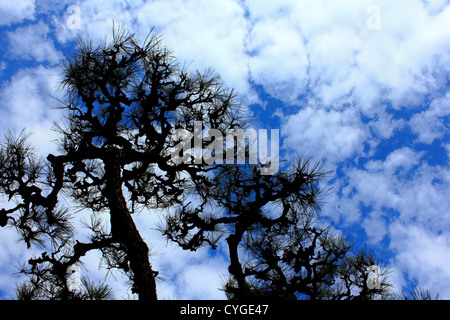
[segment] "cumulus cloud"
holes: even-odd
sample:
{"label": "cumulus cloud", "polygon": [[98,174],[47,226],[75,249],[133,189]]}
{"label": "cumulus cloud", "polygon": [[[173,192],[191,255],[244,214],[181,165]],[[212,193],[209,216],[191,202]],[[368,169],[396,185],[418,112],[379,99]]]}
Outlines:
{"label": "cumulus cloud", "polygon": [[64,56],[55,47],[52,39],[48,35],[50,29],[48,25],[41,21],[36,24],[27,26],[22,28],[18,28],[7,34],[9,42],[8,50],[9,50],[11,59],[33,59],[39,63],[48,62],[53,65],[58,63]]}
{"label": "cumulus cloud", "polygon": [[386,157],[385,161],[378,160],[374,160],[367,163],[366,166],[367,170],[373,172],[378,172],[382,171],[389,176],[393,176],[397,174],[402,177],[405,177],[409,171],[411,169],[419,163],[423,153],[418,153],[414,151],[408,147],[403,147],[392,152]]}
{"label": "cumulus cloud", "polygon": [[445,97],[436,99],[431,103],[428,109],[414,115],[411,119],[409,124],[413,132],[418,135],[417,141],[429,144],[433,143],[434,140],[443,138],[450,130],[448,120],[450,113],[450,94],[447,94]]}
{"label": "cumulus cloud", "polygon": [[[357,222],[363,221],[362,226],[366,229],[369,240],[373,243],[377,243],[386,236],[391,240],[391,246],[400,250],[401,246],[396,243],[397,239],[385,223],[400,223],[406,227],[425,228],[430,232],[439,234],[450,228],[450,202],[448,198],[450,187],[449,170],[440,166],[431,166],[423,160],[424,153],[414,151],[409,148],[402,148],[392,152],[383,160],[369,161],[362,169],[356,168],[348,168],[344,179],[336,186],[341,194],[341,198],[333,200],[334,205],[329,207],[330,216],[336,218],[336,213],[332,210],[337,210],[340,214],[339,218],[347,225]],[[370,209],[365,212],[361,211],[361,205]]]}
{"label": "cumulus cloud", "polygon": [[249,64],[251,80],[263,86],[270,95],[281,100],[294,103],[298,102],[298,96],[306,92],[307,80],[307,71],[308,61],[307,52],[303,41],[295,27],[285,19],[269,19],[260,21],[253,26],[248,36],[248,40],[247,49],[249,53]]}
{"label": "cumulus cloud", "polygon": [[17,0],[13,1],[0,1],[0,25],[9,25],[13,23],[17,23],[22,21],[26,19],[30,19],[30,20],[34,19],[35,9],[36,5],[34,0]]}
{"label": "cumulus cloud", "polygon": [[[397,107],[407,104],[416,105],[421,102],[420,96],[436,86],[427,72],[444,67],[449,58],[449,44],[443,40],[449,37],[449,8],[440,6],[441,10],[430,13],[421,1],[416,1],[376,1],[375,6],[379,12],[379,29],[372,29],[367,26],[372,13],[369,9],[374,4],[369,1],[279,1],[275,3],[248,1],[247,5],[253,32],[249,34],[249,44],[255,43],[252,58],[255,62],[250,68],[255,81],[263,85],[267,92],[284,101],[291,102],[307,89],[327,105],[346,102],[351,94],[351,100],[358,104],[366,115],[371,116],[377,111],[377,104],[382,100],[390,99]],[[279,73],[285,75],[280,81]]]}
{"label": "cumulus cloud", "polygon": [[56,137],[55,132],[51,130],[53,123],[61,120],[61,112],[54,107],[60,107],[61,103],[54,98],[58,96],[57,90],[60,68],[46,68],[42,66],[34,68],[22,69],[12,76],[10,81],[4,82],[0,90],[0,95],[2,98],[0,102],[0,108],[2,111],[2,116],[0,120],[0,127],[3,133],[8,130],[18,133],[24,129],[33,134],[30,138],[32,143],[45,155],[56,150],[56,145],[52,142]]}
{"label": "cumulus cloud", "polygon": [[157,283],[158,287],[158,297],[168,299],[225,299],[224,292],[219,290],[223,284],[223,276],[228,274],[227,268],[229,263],[226,258],[226,254],[224,251],[227,246],[225,239],[220,239],[220,247],[213,252],[206,247],[200,249],[195,252],[183,250],[176,244],[169,242],[159,231],[155,230],[155,226],[159,224],[164,210],[155,210],[153,211],[145,211],[135,217],[136,223],[144,240],[146,241],[150,249],[150,260],[154,269],[158,271],[160,275],[160,279]]}
{"label": "cumulus cloud", "polygon": [[226,83],[236,89],[243,99],[254,100],[255,98],[248,82],[248,60],[245,54],[245,45],[247,29],[247,22],[245,18],[243,8],[234,0],[221,0],[212,2],[200,0],[188,1],[172,0],[174,1],[155,1],[147,3],[142,9],[136,12],[137,21],[140,27],[140,33],[144,34],[149,31],[151,27],[155,26],[157,31],[162,34],[165,44],[172,50],[181,63],[186,62],[190,64],[190,68],[202,70],[211,68],[220,74]]}
{"label": "cumulus cloud", "polygon": [[392,247],[397,253],[393,261],[397,269],[402,271],[406,274],[413,275],[417,282],[417,287],[428,288],[434,294],[439,293],[441,298],[447,298],[450,294],[450,272],[448,266],[450,262],[450,242],[448,236],[444,234],[437,234],[429,232],[425,228],[418,226],[405,225],[400,223],[395,223],[390,226],[390,233],[392,237]]}
{"label": "cumulus cloud", "polygon": [[366,131],[363,127],[358,111],[353,108],[347,108],[343,110],[328,110],[318,107],[309,106],[297,112],[297,114],[285,117],[282,132],[285,136],[284,147],[296,151],[300,153],[306,150],[310,156],[314,156],[317,160],[340,161],[352,156],[359,152],[367,135]]}
{"label": "cumulus cloud", "polygon": [[3,72],[7,67],[7,64],[3,61],[1,62],[0,63],[0,77],[2,76]]}
{"label": "cumulus cloud", "polygon": [[[11,228],[2,228],[0,231],[1,242],[0,251],[0,297],[8,299],[14,299],[14,290],[18,282],[25,280],[26,276],[18,273],[21,267],[22,267],[24,262],[31,258],[34,255],[38,255],[37,250],[26,248],[26,244],[22,241],[18,241],[20,238],[15,229]],[[3,208],[9,208],[11,207],[4,197],[0,195],[0,206]]]}

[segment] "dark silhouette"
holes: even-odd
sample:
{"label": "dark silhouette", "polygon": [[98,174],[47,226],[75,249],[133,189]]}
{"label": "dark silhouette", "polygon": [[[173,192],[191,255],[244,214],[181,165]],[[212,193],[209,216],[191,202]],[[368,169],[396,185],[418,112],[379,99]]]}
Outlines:
{"label": "dark silhouette", "polygon": [[[233,91],[226,88],[218,76],[209,71],[205,73],[191,73],[179,67],[169,51],[161,45],[159,38],[152,32],[141,46],[134,36],[119,28],[114,30],[111,44],[103,43],[96,47],[91,42],[79,39],[77,51],[64,67],[64,77],[61,87],[68,96],[64,106],[68,113],[66,126],[59,125],[57,129],[61,132],[60,155],[49,155],[46,161],[35,157],[23,134],[16,138],[9,134],[1,151],[1,192],[19,202],[18,206],[0,212],[1,227],[9,223],[15,226],[28,246],[51,241],[55,252],[30,260],[28,269],[22,271],[33,275],[34,282],[44,282],[61,289],[58,293],[59,298],[68,298],[70,294],[65,283],[65,274],[68,267],[75,263],[90,250],[101,250],[109,268],[119,268],[128,274],[133,283],[132,291],[142,299],[157,300],[155,281],[156,274],[149,261],[149,250],[138,231],[131,215],[141,207],[164,208],[182,203],[183,191],[188,180],[202,179],[202,174],[210,169],[201,164],[173,164],[169,150],[178,142],[170,138],[173,130],[182,129],[193,132],[194,122],[199,121],[210,128],[219,130],[240,127],[240,106],[236,103]],[[77,206],[97,212],[107,210],[110,214],[110,232],[96,220],[91,227],[93,234],[90,243],[75,242],[70,219],[73,212],[59,201],[63,192],[71,197]]]}
{"label": "dark silhouette", "polygon": [[[261,175],[262,164],[209,163],[189,154],[183,156],[184,161],[175,161],[171,153],[181,140],[172,133],[182,129],[195,134],[195,123],[200,121],[205,129],[215,129],[225,136],[228,129],[246,129],[244,115],[233,91],[226,88],[218,76],[211,72],[189,72],[180,66],[152,31],[141,45],[135,37],[121,28],[113,30],[112,42],[94,46],[91,41],[79,39],[77,50],[64,66],[61,88],[66,94],[67,122],[56,127],[61,135],[59,142],[60,154],[41,159],[36,156],[23,133],[17,137],[8,133],[0,152],[0,191],[15,203],[14,207],[0,210],[0,226],[14,226],[27,246],[41,246],[46,250],[40,256],[30,259],[21,271],[31,276],[29,282],[19,286],[18,297],[25,299],[91,299],[112,298],[107,286],[94,284],[85,278],[83,293],[71,291],[67,284],[67,270],[91,250],[100,250],[107,267],[120,269],[130,278],[133,292],[144,300],[157,300],[155,277],[159,276],[149,261],[149,248],[136,227],[132,214],[142,209],[159,209],[178,208],[175,214],[166,213],[160,228],[163,234],[186,250],[195,250],[203,245],[217,247],[222,236],[228,245],[230,277],[223,289],[230,299],[268,298],[287,299],[367,299],[385,294],[389,287],[383,267],[376,287],[369,286],[369,267],[378,264],[375,258],[364,251],[355,253],[348,241],[323,222],[319,215],[322,168],[302,159],[295,160],[290,168],[270,175]],[[73,221],[79,209],[92,209],[90,242],[77,241]],[[96,216],[100,212],[109,212],[109,220],[106,224]],[[70,197],[75,207],[65,207],[62,195]]]}
{"label": "dark silhouette", "polygon": [[[209,182],[217,187],[210,189],[204,188],[203,184],[196,185],[196,193],[203,200],[196,206],[192,205],[184,206],[174,215],[166,217],[166,224],[160,230],[186,249],[194,250],[204,243],[214,246],[218,233],[226,236],[230,258],[229,272],[230,276],[223,289],[229,299],[256,299],[260,298],[281,299],[368,299],[387,297],[390,285],[387,281],[388,270],[378,262],[372,254],[363,250],[353,253],[351,244],[341,235],[325,224],[319,215],[321,189],[319,185],[320,179],[325,175],[319,163],[312,165],[310,161],[299,158],[293,161],[290,168],[270,176],[259,174],[258,166],[242,165],[219,167]],[[373,265],[381,266],[376,280],[380,286],[368,286],[371,276],[367,269]]]}

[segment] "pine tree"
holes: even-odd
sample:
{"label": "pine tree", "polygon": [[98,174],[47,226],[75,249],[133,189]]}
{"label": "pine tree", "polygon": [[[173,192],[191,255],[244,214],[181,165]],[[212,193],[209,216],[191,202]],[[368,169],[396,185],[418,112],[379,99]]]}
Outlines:
{"label": "pine tree", "polygon": [[[19,299],[104,299],[113,297],[110,288],[83,278],[81,291],[74,292],[67,284],[67,272],[92,250],[100,251],[107,269],[119,269],[129,277],[133,291],[143,300],[157,300],[156,281],[159,272],[153,269],[149,256],[149,244],[144,241],[135,222],[134,213],[144,210],[149,214],[162,214],[164,222],[160,227],[161,232],[184,249],[194,251],[203,246],[226,245],[229,253],[229,278],[222,288],[230,299],[274,298],[279,299],[367,299],[385,295],[389,287],[386,268],[382,267],[375,287],[370,282],[369,267],[381,264],[367,251],[355,252],[350,243],[320,217],[322,167],[302,158],[294,160],[289,168],[263,175],[268,164],[258,162],[210,161],[225,152],[226,144],[221,140],[214,140],[215,150],[208,149],[211,139],[198,139],[204,129],[223,137],[228,131],[247,128],[243,110],[234,92],[226,87],[218,75],[209,70],[205,72],[190,72],[180,65],[152,30],[141,45],[136,36],[121,28],[114,28],[111,43],[104,42],[96,46],[91,41],[79,38],[76,50],[64,66],[61,90],[66,94],[62,104],[67,116],[65,122],[55,125],[59,133],[59,154],[40,158],[28,142],[26,134],[7,134],[0,150],[0,190],[14,205],[0,211],[0,227],[14,227],[28,247],[42,248],[42,254],[29,260],[20,271],[29,275],[29,281],[18,286],[17,295]],[[89,241],[82,241],[75,226],[80,210],[92,212]],[[232,155],[251,155],[250,144],[237,144]],[[209,150],[209,157],[196,151]],[[71,199],[69,207],[63,197]],[[106,212],[108,221],[100,219]]]}
{"label": "pine tree", "polygon": [[[387,276],[390,270],[378,261],[370,251],[363,249],[355,250],[350,242],[341,234],[328,225],[320,215],[321,195],[327,191],[320,187],[320,181],[327,173],[322,171],[321,163],[312,164],[309,159],[297,158],[288,169],[272,175],[261,175],[259,165],[221,166],[210,178],[210,183],[217,187],[212,189],[204,188],[204,184],[198,184],[193,188],[195,194],[201,198],[197,205],[184,206],[175,214],[167,217],[165,225],[161,227],[162,232],[186,249],[195,250],[203,244],[214,246],[220,236],[225,236],[229,254],[229,269],[230,276],[223,289],[229,299],[281,299],[285,300],[306,299],[316,300],[321,299],[364,299],[385,298],[389,293],[390,286]],[[368,272],[371,266],[380,266],[376,277]],[[372,280],[378,285],[370,285]]]}
{"label": "pine tree", "polygon": [[[136,36],[121,28],[114,28],[112,41],[95,46],[92,41],[79,38],[75,53],[64,66],[61,87],[66,96],[63,106],[67,113],[66,123],[55,125],[61,135],[58,155],[49,154],[46,159],[39,158],[27,141],[27,135],[7,135],[0,152],[0,191],[18,205],[0,211],[0,226],[8,225],[15,227],[28,247],[44,245],[52,251],[30,260],[22,272],[31,275],[33,285],[57,287],[58,298],[66,299],[72,296],[65,282],[66,271],[91,250],[100,250],[108,268],[118,268],[128,275],[133,284],[132,292],[138,294],[140,299],[157,300],[155,277],[159,274],[152,267],[149,258],[149,248],[140,235],[132,215],[143,208],[152,209],[167,208],[181,203],[186,182],[200,179],[209,168],[200,163],[174,163],[170,151],[180,142],[172,136],[176,130],[194,131],[194,123],[199,122],[211,129],[222,131],[241,126],[241,107],[235,100],[234,92],[225,87],[219,76],[209,70],[205,72],[192,72],[180,67],[170,51],[163,46],[159,37],[152,31],[140,46]],[[93,214],[90,242],[79,242],[72,223],[79,209],[90,209]],[[109,231],[98,217],[100,212],[109,212]],[[71,197],[75,208],[65,207],[61,194]]]}

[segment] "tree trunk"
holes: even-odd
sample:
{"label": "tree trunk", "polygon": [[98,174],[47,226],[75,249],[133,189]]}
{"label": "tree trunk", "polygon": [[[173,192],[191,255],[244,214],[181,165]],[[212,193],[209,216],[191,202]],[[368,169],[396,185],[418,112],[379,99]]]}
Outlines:
{"label": "tree trunk", "polygon": [[242,267],[239,261],[238,252],[238,247],[241,236],[242,238],[242,233],[237,234],[232,234],[226,238],[229,247],[230,257],[230,265],[228,269],[230,273],[234,277],[237,282],[238,286],[237,290],[234,294],[234,299],[238,300],[245,299],[249,297],[249,289],[243,272]]}
{"label": "tree trunk", "polygon": [[127,251],[127,257],[129,261],[134,280],[133,291],[139,295],[139,300],[157,300],[156,285],[155,277],[156,273],[152,269],[149,259],[149,250],[147,245],[142,238],[128,209],[126,201],[123,195],[121,177],[121,168],[118,159],[118,154],[119,150],[113,150],[105,161],[105,173],[106,183],[105,190],[110,210],[111,233],[113,238],[124,245]]}

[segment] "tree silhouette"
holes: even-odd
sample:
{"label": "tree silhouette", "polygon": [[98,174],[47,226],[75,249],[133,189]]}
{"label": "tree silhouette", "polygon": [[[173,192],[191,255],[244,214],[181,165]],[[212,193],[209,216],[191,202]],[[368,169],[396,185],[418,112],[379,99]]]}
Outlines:
{"label": "tree silhouette", "polygon": [[[157,300],[156,279],[158,273],[150,264],[148,244],[142,239],[132,215],[143,209],[163,209],[164,221],[160,228],[163,234],[186,250],[194,251],[204,244],[216,249],[222,236],[228,246],[230,277],[223,288],[229,299],[267,298],[290,299],[333,299],[372,298],[385,293],[389,286],[383,274],[379,289],[368,288],[368,267],[377,264],[376,259],[364,251],[354,254],[347,240],[325,224],[319,216],[322,168],[302,159],[295,160],[289,169],[271,174],[260,174],[267,164],[223,162],[211,163],[210,159],[226,147],[223,143],[207,157],[199,157],[195,150],[180,157],[179,143],[188,141],[174,133],[183,131],[193,133],[192,141],[200,134],[197,125],[225,136],[228,129],[246,129],[244,114],[234,92],[226,87],[214,72],[190,72],[179,64],[152,31],[141,45],[135,36],[121,28],[115,28],[111,41],[94,46],[91,41],[79,38],[76,52],[64,65],[61,89],[65,94],[64,107],[68,115],[65,123],[55,125],[60,134],[58,155],[49,154],[46,160],[37,156],[24,133],[17,136],[7,134],[0,151],[0,190],[15,205],[0,211],[0,226],[14,226],[27,246],[45,249],[41,255],[30,259],[21,271],[30,276],[30,280],[18,287],[18,298],[85,299],[112,298],[108,287],[83,279],[83,292],[72,292],[67,284],[67,270],[78,263],[90,250],[99,250],[107,268],[122,270],[132,282],[132,291],[144,300]],[[80,209],[92,210],[89,241],[81,242],[73,223]],[[249,143],[242,148],[237,144],[232,154],[249,153]],[[109,221],[103,221],[98,215],[108,212]],[[200,140],[200,148],[205,149],[208,145],[206,140]],[[69,207],[63,197],[70,198],[74,205]]]}
{"label": "tree silhouette", "polygon": [[[34,276],[34,281],[51,282],[62,290],[57,294],[63,299],[71,296],[64,281],[67,267],[77,263],[89,250],[100,250],[109,268],[118,268],[127,273],[133,283],[132,291],[138,294],[141,299],[153,300],[157,298],[155,279],[157,272],[153,270],[149,261],[149,249],[139,233],[132,216],[140,208],[165,208],[181,203],[184,187],[188,180],[201,179],[202,173],[210,169],[201,164],[173,163],[170,151],[178,142],[172,138],[172,131],[182,129],[193,132],[195,120],[212,129],[221,130],[240,127],[241,109],[232,90],[228,90],[212,71],[191,73],[179,67],[169,51],[162,45],[158,36],[151,32],[142,45],[122,28],[114,29],[112,43],[102,43],[95,48],[91,41],[80,39],[74,56],[65,65],[61,87],[67,95],[64,107],[68,111],[67,124],[56,126],[62,136],[59,144],[61,155],[49,154],[46,160],[36,157],[23,134],[17,138],[9,134],[2,148],[0,162],[1,192],[19,203],[13,208],[0,211],[0,226],[14,225],[28,246],[51,242],[52,254],[45,253],[29,262],[30,268],[22,270]],[[110,232],[95,218],[91,226],[93,232],[89,244],[75,240],[71,219],[73,211],[61,204],[61,193],[69,195],[78,207],[92,210],[94,214],[105,210],[109,212]]]}
{"label": "tree silhouette", "polygon": [[203,244],[216,244],[211,240],[225,234],[230,258],[229,270],[230,276],[223,289],[229,299],[256,299],[260,298],[283,299],[370,299],[387,297],[390,286],[387,280],[388,269],[384,266],[380,267],[378,278],[379,286],[371,288],[368,284],[369,278],[368,267],[381,264],[371,253],[364,250],[354,253],[351,244],[322,220],[319,215],[321,194],[326,191],[320,187],[320,180],[326,174],[319,163],[313,164],[307,159],[298,158],[292,163],[290,168],[271,175],[260,175],[258,165],[224,166],[217,169],[209,182],[217,187],[212,189],[204,188],[204,184],[196,184],[194,193],[201,198],[197,205],[184,206],[175,214],[166,217],[165,225],[161,227],[162,232],[186,249],[195,250]]}

